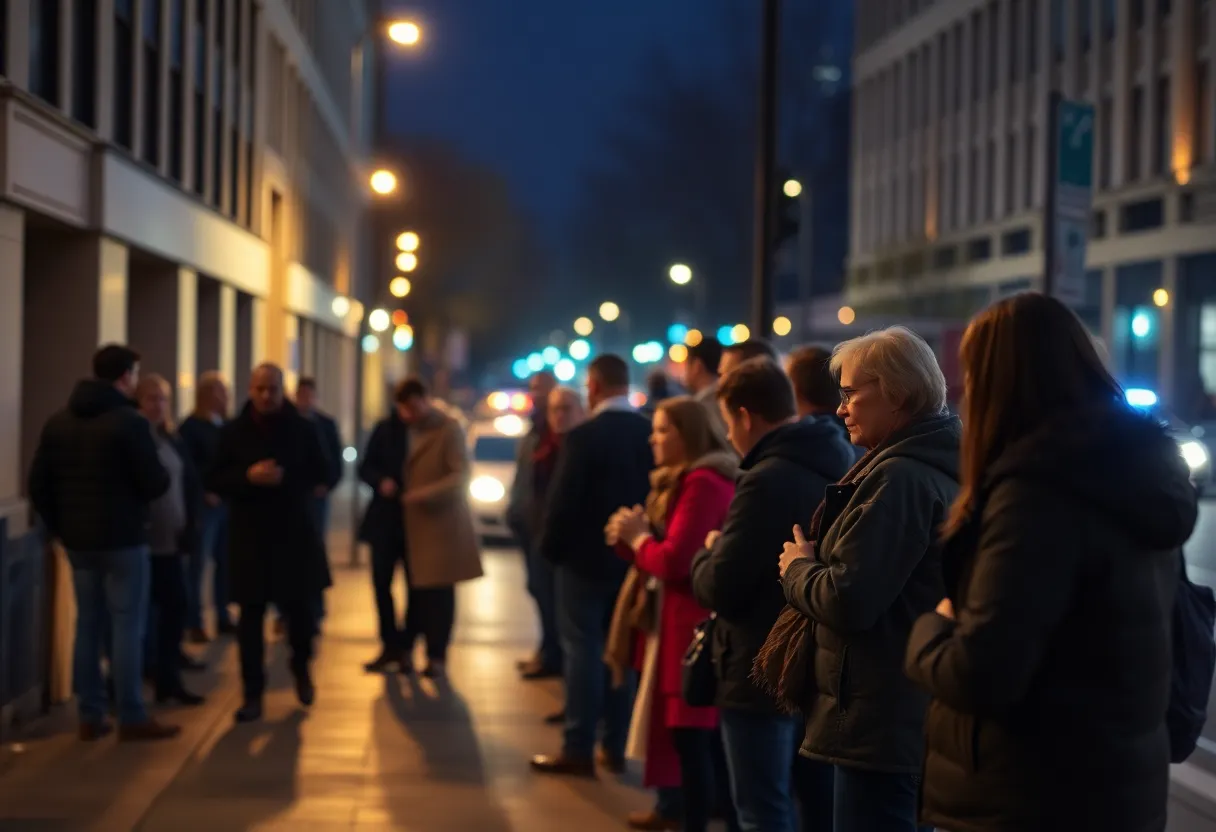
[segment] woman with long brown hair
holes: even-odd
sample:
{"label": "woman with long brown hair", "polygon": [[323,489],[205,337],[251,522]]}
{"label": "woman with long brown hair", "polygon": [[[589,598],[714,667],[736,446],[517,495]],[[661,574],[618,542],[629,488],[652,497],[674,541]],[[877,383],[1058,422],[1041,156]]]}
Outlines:
{"label": "woman with long brown hair", "polygon": [[913,629],[906,656],[907,673],[934,696],[928,715],[922,821],[952,832],[1003,830],[1159,830],[1165,828],[1170,752],[1165,723],[1171,676],[1171,615],[1180,548],[1194,528],[1197,498],[1175,443],[1156,423],[1129,408],[1079,319],[1057,299],[1028,292],[998,302],[973,319],[961,343],[964,383],[961,488],[944,528],[947,596],[935,612],[922,616]]}
{"label": "woman with long brown hair", "polygon": [[641,617],[651,622],[632,620],[653,631],[646,643],[642,681],[635,707],[631,734],[645,750],[645,785],[663,790],[682,789],[683,819],[663,816],[663,808],[630,818],[631,827],[645,829],[680,829],[702,832],[707,827],[714,803],[714,741],[718,718],[717,708],[689,706],[682,698],[681,661],[699,623],[710,615],[691,594],[691,562],[710,532],[721,528],[734,492],[737,459],[713,429],[706,407],[688,396],[661,401],[655,412],[651,442],[656,465],[645,507],[622,507],[609,521],[605,536],[634,564],[618,602],[606,658],[619,680],[631,657],[628,621],[639,592],[653,600],[658,615]]}

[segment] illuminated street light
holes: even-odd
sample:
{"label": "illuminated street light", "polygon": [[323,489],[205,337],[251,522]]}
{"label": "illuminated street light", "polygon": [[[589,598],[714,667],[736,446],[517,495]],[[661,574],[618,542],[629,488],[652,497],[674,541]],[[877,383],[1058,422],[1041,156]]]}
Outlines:
{"label": "illuminated street light", "polygon": [[371,329],[376,332],[383,332],[387,330],[391,324],[391,320],[389,312],[382,308],[377,308],[370,313],[368,317],[368,324]]}
{"label": "illuminated street light", "polygon": [[725,347],[733,345],[735,342],[733,336],[733,328],[729,325],[724,325],[717,330],[717,339],[721,345]]}
{"label": "illuminated street light", "polygon": [[552,367],[556,365],[561,359],[561,352],[556,346],[548,346],[543,349],[541,354],[545,364]]}
{"label": "illuminated street light", "polygon": [[591,351],[591,347],[588,341],[581,339],[577,339],[570,343],[568,350],[570,357],[577,361],[585,361],[590,355]]}
{"label": "illuminated street light", "polygon": [[736,324],[731,331],[732,339],[733,343],[742,343],[746,341],[750,338],[750,329],[744,324]]}
{"label": "illuminated street light", "polygon": [[404,252],[416,252],[420,245],[420,239],[418,234],[412,231],[407,231],[402,233],[397,237],[396,242],[398,249]]}
{"label": "illuminated street light", "polygon": [[388,28],[388,36],[391,41],[402,46],[413,47],[420,43],[422,32],[421,27],[413,21],[404,20],[391,23]]}
{"label": "illuminated street light", "polygon": [[600,317],[607,322],[612,322],[617,320],[620,315],[620,308],[615,302],[608,301],[601,304],[599,308]]}
{"label": "illuminated street light", "polygon": [[584,316],[575,320],[573,327],[574,331],[579,335],[583,337],[590,336],[594,330],[594,324],[590,318]]}
{"label": "illuminated street light", "polygon": [[788,317],[784,316],[779,316],[774,320],[772,328],[774,334],[779,337],[783,337],[789,335],[792,330],[792,323]]}
{"label": "illuminated street light", "polygon": [[391,317],[392,325],[395,327],[403,326],[409,323],[408,315],[404,309],[397,309],[392,312]]}
{"label": "illuminated street light", "polygon": [[414,342],[414,335],[412,327],[408,325],[397,326],[393,333],[393,343],[396,348],[402,352],[407,351],[411,348]]}
{"label": "illuminated street light", "polygon": [[569,382],[574,379],[577,370],[574,362],[567,358],[563,358],[557,362],[554,368],[554,374],[557,380],[564,383]]}
{"label": "illuminated street light", "polygon": [[362,340],[362,348],[365,353],[372,354],[378,352],[379,346],[379,340],[375,334],[366,334]]}
{"label": "illuminated street light", "polygon": [[668,351],[668,355],[671,361],[678,364],[687,361],[688,357],[688,348],[683,344],[673,344]]}
{"label": "illuminated street light", "polygon": [[668,328],[667,335],[667,339],[669,343],[678,344],[683,344],[688,336],[689,330],[687,326],[681,323],[677,323],[672,325]]}
{"label": "illuminated street light", "polygon": [[526,360],[526,363],[530,371],[534,373],[539,372],[545,368],[545,361],[542,355],[538,352],[534,352],[529,355]]}
{"label": "illuminated street light", "polygon": [[856,317],[855,311],[850,306],[842,306],[838,312],[838,321],[843,325],[849,325],[853,323]]}
{"label": "illuminated street light", "polygon": [[790,198],[797,198],[802,192],[802,185],[797,179],[788,179],[783,186],[783,193]]}
{"label": "illuminated street light", "polygon": [[410,281],[405,276],[396,276],[390,283],[389,289],[391,294],[397,298],[404,298],[409,295],[412,287]]}
{"label": "illuminated street light", "polygon": [[334,315],[340,318],[344,318],[349,314],[351,307],[350,301],[347,297],[339,295],[333,298],[331,302],[331,309]]}
{"label": "illuminated street light", "polygon": [[412,272],[416,270],[418,265],[418,259],[417,255],[411,252],[402,252],[397,255],[395,262],[398,269],[403,272]]}
{"label": "illuminated street light", "polygon": [[669,277],[675,284],[683,286],[688,284],[692,279],[693,274],[690,267],[681,263],[672,265],[669,271]]}
{"label": "illuminated street light", "polygon": [[512,366],[512,372],[516,379],[521,380],[526,380],[529,376],[531,372],[526,359],[517,359]]}
{"label": "illuminated street light", "polygon": [[1170,300],[1169,291],[1163,288],[1159,288],[1153,292],[1152,299],[1154,304],[1159,307],[1164,307],[1168,305]]}
{"label": "illuminated street light", "polygon": [[398,183],[396,175],[387,169],[378,169],[371,176],[369,182],[371,189],[377,194],[383,196],[392,194],[397,188]]}
{"label": "illuminated street light", "polygon": [[692,347],[698,346],[703,341],[703,335],[701,331],[697,329],[690,329],[686,335],[684,341],[687,346]]}

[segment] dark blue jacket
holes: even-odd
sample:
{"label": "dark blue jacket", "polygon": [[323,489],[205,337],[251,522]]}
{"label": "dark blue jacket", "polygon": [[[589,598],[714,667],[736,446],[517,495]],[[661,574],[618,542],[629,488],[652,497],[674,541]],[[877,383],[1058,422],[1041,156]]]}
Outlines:
{"label": "dark blue jacket", "polygon": [[[359,467],[359,478],[372,489],[372,495],[359,529],[359,539],[373,545],[396,546],[404,550],[404,514],[400,496],[403,483],[404,468],[409,446],[408,426],[394,413],[377,423],[369,439]],[[379,490],[381,482],[387,478],[397,484],[397,494],[390,498],[382,496]]]}

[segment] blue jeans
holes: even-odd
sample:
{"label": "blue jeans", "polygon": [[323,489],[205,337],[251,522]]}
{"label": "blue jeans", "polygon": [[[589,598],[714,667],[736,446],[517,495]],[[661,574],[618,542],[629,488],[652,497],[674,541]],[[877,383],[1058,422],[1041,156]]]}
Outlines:
{"label": "blue jeans", "polygon": [[731,787],[741,829],[747,832],[795,832],[795,817],[791,786],[792,762],[803,733],[803,725],[795,718],[781,715],[760,713],[734,708],[722,708],[720,718]]}
{"label": "blue jeans", "polygon": [[558,568],[556,577],[558,622],[564,661],[564,676],[566,691],[566,721],[564,733],[563,752],[567,757],[583,760],[593,759],[598,726],[604,724],[602,744],[607,754],[623,759],[631,716],[634,683],[630,677],[620,689],[611,689],[608,671],[603,659],[608,630],[619,587],[615,584],[583,578],[568,568]]}
{"label": "blue jeans", "polygon": [[918,801],[921,779],[919,775],[876,772],[836,765],[834,783],[834,832],[932,832],[932,827],[918,827],[917,822]]}
{"label": "blue jeans", "polygon": [[[142,690],[143,670],[143,641],[148,612],[151,564],[148,547],[142,546],[103,552],[69,552],[78,610],[74,650],[73,675],[80,720],[87,724],[101,724],[108,710],[106,687],[102,677],[100,663],[103,652],[109,646],[110,676],[114,686],[119,724],[130,725],[149,721]],[[111,644],[106,645],[107,622]]]}
{"label": "blue jeans", "polygon": [[228,556],[227,552],[228,510],[226,505],[204,506],[200,525],[201,533],[200,545],[189,557],[186,570],[186,606],[185,626],[190,629],[203,629],[202,602],[203,598],[202,583],[206,561],[209,557],[214,562],[213,583],[213,600],[216,610],[216,626],[225,626],[231,624],[228,612]]}

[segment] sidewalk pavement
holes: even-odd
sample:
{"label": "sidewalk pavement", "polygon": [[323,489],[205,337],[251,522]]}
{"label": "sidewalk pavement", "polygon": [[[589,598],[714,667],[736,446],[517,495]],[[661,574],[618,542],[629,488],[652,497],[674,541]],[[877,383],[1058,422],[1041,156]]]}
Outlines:
{"label": "sidewalk pavement", "polygon": [[274,646],[265,721],[236,727],[231,719],[240,697],[234,644],[216,641],[204,654],[212,669],[189,680],[209,699],[198,709],[165,709],[156,715],[185,726],[179,740],[143,745],[77,741],[71,712],[57,712],[0,752],[0,830],[149,830],[415,830],[420,832],[524,830],[539,832],[620,830],[627,811],[648,807],[651,798],[631,780],[607,776],[588,782],[534,776],[528,768],[530,754],[557,750],[561,732],[543,725],[543,716],[561,706],[556,682],[519,682],[514,664],[535,645],[535,617],[523,590],[523,571],[518,552],[492,549],[485,554],[486,577],[460,588],[457,629],[446,684],[364,674],[361,665],[379,649],[367,571],[340,567],[348,553],[334,546],[335,580],[315,669],[319,698],[308,713],[297,707],[281,643]]}

